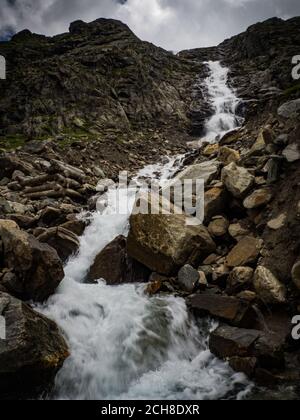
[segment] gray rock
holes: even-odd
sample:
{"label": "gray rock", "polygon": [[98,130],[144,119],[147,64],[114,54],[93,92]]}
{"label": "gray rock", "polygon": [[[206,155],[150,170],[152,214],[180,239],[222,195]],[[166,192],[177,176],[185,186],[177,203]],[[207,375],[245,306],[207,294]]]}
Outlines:
{"label": "gray rock", "polygon": [[282,153],[286,160],[291,163],[296,161],[300,160],[300,152],[298,144],[294,143],[295,144],[291,144],[284,149]]}
{"label": "gray rock", "polygon": [[26,304],[4,293],[0,293],[0,315],[4,317],[6,328],[6,340],[0,340],[0,399],[5,398],[11,398],[38,397],[40,393],[48,389],[52,384],[56,374],[69,354],[67,346],[56,324],[52,321],[34,311]]}
{"label": "gray rock", "polygon": [[279,107],[278,111],[278,115],[284,118],[293,118],[297,117],[300,111],[300,99],[298,99],[288,102],[285,103]]}
{"label": "gray rock", "polygon": [[193,292],[197,283],[199,280],[200,276],[198,271],[191,266],[189,265],[185,265],[185,266],[181,268],[178,274],[178,281],[179,285],[184,291],[189,292]]}

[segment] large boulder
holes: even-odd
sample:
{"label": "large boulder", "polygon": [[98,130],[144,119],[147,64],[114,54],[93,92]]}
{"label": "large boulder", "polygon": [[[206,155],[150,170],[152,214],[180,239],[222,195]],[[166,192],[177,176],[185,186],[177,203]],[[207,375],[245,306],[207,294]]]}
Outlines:
{"label": "large boulder", "polygon": [[254,285],[257,295],[267,304],[282,304],[286,302],[286,289],[284,285],[276,278],[270,270],[262,266],[258,266],[255,272],[254,279]]}
{"label": "large boulder", "polygon": [[73,255],[78,251],[80,244],[77,236],[72,232],[60,226],[61,227],[57,227],[46,229],[48,230],[36,238],[42,243],[46,243],[56,250],[59,256],[64,263]]}
{"label": "large boulder", "polygon": [[228,266],[231,267],[247,266],[247,265],[255,263],[259,256],[262,248],[263,243],[260,239],[249,236],[246,236],[238,242],[238,243],[231,251],[227,257],[226,261]]}
{"label": "large boulder", "polygon": [[246,328],[251,325],[255,319],[255,315],[248,302],[241,300],[237,298],[224,295],[219,295],[206,292],[200,294],[196,294],[188,298],[187,302],[190,309],[198,316],[210,316],[227,322],[235,326],[241,326]]}
{"label": "large boulder", "polygon": [[199,263],[216,249],[216,245],[205,227],[201,225],[189,225],[192,219],[180,214],[165,215],[159,214],[133,214],[130,219],[130,229],[127,247],[129,255],[147,267],[151,270],[161,274],[169,275],[176,274],[179,268],[187,264],[195,265]]}
{"label": "large boulder", "polygon": [[29,306],[7,294],[0,292],[0,314],[5,320],[5,339],[0,339],[0,399],[7,398],[20,398],[37,396],[51,386],[57,372],[62,367],[64,360],[69,356],[67,345],[55,323],[43,316],[32,310]]}
{"label": "large boulder", "polygon": [[200,163],[188,166],[188,167],[177,175],[171,183],[180,181],[182,182],[185,180],[194,180],[192,181],[200,180],[204,180],[205,183],[209,183],[218,176],[220,164],[215,160],[211,160]]}
{"label": "large boulder", "polygon": [[109,244],[97,255],[93,264],[87,276],[87,281],[92,282],[98,280],[103,279],[110,285],[116,285],[124,283],[147,282],[151,273],[147,268],[127,255],[126,246],[126,238],[121,235],[116,238]]}
{"label": "large boulder", "polygon": [[16,223],[12,221],[0,220],[0,238],[2,242],[2,253],[1,258],[3,267],[8,269],[15,275],[5,282],[4,286],[8,292],[23,300],[45,301],[54,292],[64,277],[64,273],[62,263],[55,249],[46,244],[41,243],[33,236],[21,231]]}
{"label": "large boulder", "polygon": [[260,336],[262,332],[256,330],[242,329],[234,327],[226,326],[221,326],[212,333],[210,337],[210,351],[221,359],[225,359],[229,357],[248,357],[252,355],[254,350],[254,345]]}
{"label": "large boulder", "polygon": [[237,166],[234,162],[222,169],[222,181],[225,185],[228,190],[234,197],[239,199],[244,197],[249,191],[253,185],[255,180],[254,176],[250,174],[248,170],[242,167]]}

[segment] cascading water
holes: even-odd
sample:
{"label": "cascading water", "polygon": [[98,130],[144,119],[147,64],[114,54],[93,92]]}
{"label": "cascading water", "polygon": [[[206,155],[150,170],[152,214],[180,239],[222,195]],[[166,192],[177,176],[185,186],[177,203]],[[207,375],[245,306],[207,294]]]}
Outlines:
{"label": "cascading water", "polygon": [[[64,332],[69,345],[71,354],[57,376],[54,390],[50,398],[61,399],[109,400],[136,399],[171,399],[175,400],[241,398],[249,392],[250,384],[243,375],[234,373],[227,364],[220,361],[211,354],[208,348],[209,331],[214,327],[213,321],[203,320],[198,323],[189,315],[184,300],[170,296],[149,297],[144,293],[145,285],[122,285],[113,287],[106,285],[104,281],[91,285],[82,283],[96,255],[119,234],[127,235],[129,226],[128,215],[115,215],[114,205],[110,204],[102,214],[95,212],[92,217],[91,223],[81,239],[79,254],[70,260],[65,268],[65,278],[55,295],[50,298],[46,305],[37,309],[57,322]],[[163,182],[171,178],[182,165],[183,157],[181,156],[160,164],[148,166],[137,175],[136,182],[141,178],[158,179]]]}
{"label": "cascading water", "polygon": [[229,69],[223,66],[218,62],[210,61],[206,63],[209,67],[211,74],[206,80],[205,83],[211,103],[214,112],[211,118],[207,122],[205,126],[205,141],[214,142],[218,140],[227,133],[239,127],[243,123],[243,118],[236,116],[236,109],[240,102],[235,93],[228,85],[228,77]]}

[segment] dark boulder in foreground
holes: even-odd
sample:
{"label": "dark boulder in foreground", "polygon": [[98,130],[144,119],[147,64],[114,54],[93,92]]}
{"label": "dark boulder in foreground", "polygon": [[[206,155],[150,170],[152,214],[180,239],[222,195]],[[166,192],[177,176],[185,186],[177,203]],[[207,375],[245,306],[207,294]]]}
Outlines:
{"label": "dark boulder in foreground", "polygon": [[205,293],[197,294],[190,296],[187,301],[189,308],[198,316],[210,316],[224,321],[236,326],[242,326],[247,328],[250,325],[252,325],[256,317],[254,312],[249,303],[235,297],[231,297],[224,295],[219,295],[206,292]]}
{"label": "dark boulder in foreground", "polygon": [[[2,333],[0,339],[0,399],[24,398],[25,394],[27,398],[37,396],[51,386],[55,376],[69,354],[67,345],[56,324],[50,320],[34,311],[26,304],[4,293],[0,293],[0,314],[5,320],[5,340]],[[3,324],[1,330],[4,334]]]}
{"label": "dark boulder in foreground", "polygon": [[41,243],[33,236],[19,229],[18,225],[12,221],[0,220],[0,237],[2,244],[2,249],[0,253],[1,264],[6,272],[3,276],[0,274],[0,285],[1,289],[23,300],[32,300],[42,302],[52,295],[64,277],[64,273],[62,263],[56,251],[47,244]]}
{"label": "dark boulder in foreground", "polygon": [[127,255],[126,246],[126,239],[124,236],[120,235],[104,248],[97,256],[88,274],[87,279],[88,282],[103,279],[110,285],[114,285],[126,283],[143,282],[147,282],[151,273],[147,268]]}

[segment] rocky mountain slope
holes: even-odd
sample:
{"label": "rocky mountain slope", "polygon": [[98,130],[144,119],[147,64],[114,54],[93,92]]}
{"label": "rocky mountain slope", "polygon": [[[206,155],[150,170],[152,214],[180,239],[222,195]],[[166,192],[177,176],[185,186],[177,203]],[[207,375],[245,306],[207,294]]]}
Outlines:
{"label": "rocky mountain slope", "polygon": [[[1,81],[0,116],[1,143],[0,170],[0,314],[7,318],[8,341],[0,340],[0,396],[11,397],[19,380],[25,380],[29,394],[45,390],[68,355],[67,346],[55,325],[31,310],[24,301],[42,302],[53,294],[63,277],[63,264],[77,249],[88,220],[78,219],[78,212],[95,209],[96,184],[101,178],[103,187],[123,169],[128,169],[133,173],[147,162],[155,162],[163,155],[187,152],[187,140],[197,140],[203,133],[203,123],[211,112],[203,82],[208,73],[205,60],[220,60],[231,69],[230,80],[242,100],[237,112],[246,118],[242,128],[228,134],[216,144],[203,146],[187,155],[185,163],[193,177],[200,176],[202,162],[214,161],[205,186],[205,224],[195,230],[185,228],[185,216],[171,219],[146,220],[144,215],[132,216],[129,239],[119,238],[98,255],[88,277],[89,282],[104,275],[109,257],[114,263],[114,284],[123,272],[122,281],[149,280],[148,293],[168,292],[185,297],[191,311],[198,316],[210,315],[225,323],[211,336],[211,349],[216,355],[229,361],[233,368],[264,384],[297,383],[300,377],[299,342],[291,340],[291,319],[300,309],[299,238],[300,189],[299,83],[291,78],[291,57],[299,53],[300,17],[287,21],[273,19],[253,26],[244,33],[213,48],[185,51],[176,56],[139,39],[123,23],[101,19],[89,24],[78,22],[72,23],[69,33],[49,38],[23,31],[8,42],[0,43],[0,52],[8,61],[8,80]],[[22,329],[18,329],[16,319],[21,321]],[[39,342],[34,348],[29,346],[30,342]]]}

